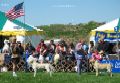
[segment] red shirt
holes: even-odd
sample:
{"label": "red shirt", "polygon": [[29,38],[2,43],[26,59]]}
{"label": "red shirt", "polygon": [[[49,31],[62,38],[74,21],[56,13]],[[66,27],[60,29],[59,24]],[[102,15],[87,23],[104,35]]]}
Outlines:
{"label": "red shirt", "polygon": [[42,52],[46,52],[47,51],[47,47],[46,44],[41,44],[41,43],[36,47],[36,51],[39,53]]}

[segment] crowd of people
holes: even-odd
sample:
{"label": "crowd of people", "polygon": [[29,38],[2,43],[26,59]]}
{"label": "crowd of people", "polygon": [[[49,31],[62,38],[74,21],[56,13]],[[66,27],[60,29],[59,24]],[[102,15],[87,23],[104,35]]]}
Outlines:
{"label": "crowd of people", "polygon": [[90,41],[90,45],[89,45],[82,39],[81,38],[75,46],[75,44],[71,42],[72,43],[68,43],[63,40],[59,41],[58,43],[54,43],[54,40],[50,40],[50,42],[49,44],[45,44],[45,43],[43,39],[41,39],[39,44],[35,47],[29,42],[30,43],[28,43],[24,46],[20,43],[22,42],[16,41],[16,39],[12,39],[14,40],[10,43],[7,42],[9,41],[5,41],[4,44],[5,44],[2,50],[2,53],[6,53],[11,56],[12,60],[13,70],[13,76],[17,76],[16,72],[15,74],[16,68],[16,66],[21,58],[23,58],[26,62],[26,68],[28,67],[27,63],[27,59],[32,55],[32,57],[36,58],[40,64],[45,63],[53,63],[57,64],[57,62],[64,60],[69,60],[73,61],[76,60],[77,64],[76,63],[77,67],[78,74],[82,73],[81,72],[81,68],[82,60],[84,59],[88,59],[86,60],[92,61],[96,60],[100,61],[104,58],[109,58],[106,56],[109,49],[107,48],[109,48],[107,43],[106,43],[102,40],[95,46],[93,42],[94,41]]}

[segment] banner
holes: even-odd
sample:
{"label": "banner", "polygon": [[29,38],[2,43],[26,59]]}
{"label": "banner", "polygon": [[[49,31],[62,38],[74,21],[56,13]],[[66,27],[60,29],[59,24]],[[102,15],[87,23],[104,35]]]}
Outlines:
{"label": "banner", "polygon": [[98,42],[98,41],[103,39],[104,40],[109,40],[107,41],[114,40],[120,39],[120,33],[114,33],[116,32],[110,33],[104,32],[96,31],[95,37],[95,41]]}
{"label": "banner", "polygon": [[120,60],[111,60],[109,61],[102,61],[102,63],[111,63],[112,65],[112,72],[115,73],[120,73]]}

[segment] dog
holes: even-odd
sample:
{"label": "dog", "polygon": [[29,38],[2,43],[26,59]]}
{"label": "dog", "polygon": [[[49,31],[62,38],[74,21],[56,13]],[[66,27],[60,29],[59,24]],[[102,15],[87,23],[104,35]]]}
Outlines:
{"label": "dog", "polygon": [[37,69],[44,68],[42,69],[46,69],[47,72],[51,74],[49,75],[52,76],[52,74],[54,71],[54,67],[49,63],[42,63],[42,64],[36,61],[38,60],[34,58],[33,59],[31,58],[28,62],[28,64],[31,64],[32,69],[33,67],[34,73],[34,77],[36,77],[36,75]]}
{"label": "dog", "polygon": [[98,76],[100,68],[101,69],[107,69],[107,71],[110,75],[111,78],[112,76],[112,65],[109,63],[100,63],[97,61],[95,61],[94,64],[94,68],[96,72],[96,76]]}

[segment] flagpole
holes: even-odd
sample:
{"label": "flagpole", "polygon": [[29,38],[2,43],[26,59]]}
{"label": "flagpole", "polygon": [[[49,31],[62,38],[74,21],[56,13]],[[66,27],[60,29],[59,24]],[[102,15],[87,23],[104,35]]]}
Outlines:
{"label": "flagpole", "polygon": [[[25,6],[25,0],[23,0],[24,4],[23,6],[24,8],[24,27],[25,29],[25,25],[26,17],[25,19],[26,14],[25,11],[26,13]],[[24,34],[24,51],[25,49],[25,44],[26,46],[25,42],[26,44],[25,40],[26,42],[25,36]],[[24,33],[26,33],[25,31]],[[23,30],[24,30],[24,29],[23,28]]]}
{"label": "flagpole", "polygon": [[24,28],[25,26],[25,20],[26,22],[25,15],[25,0],[23,0],[24,4],[23,6],[24,16],[23,20],[24,18]]}
{"label": "flagpole", "polygon": [[[25,72],[27,71],[27,62],[26,61],[28,56],[28,51],[25,50],[26,47],[26,38],[25,37],[26,35],[25,34],[27,33],[24,31],[24,44],[23,45],[24,45],[24,56],[25,56]],[[24,2],[23,8],[24,7],[24,28],[25,28],[25,21],[26,21],[25,15],[26,16],[26,13],[25,13],[25,0],[22,1]],[[24,30],[24,29],[23,29]]]}

